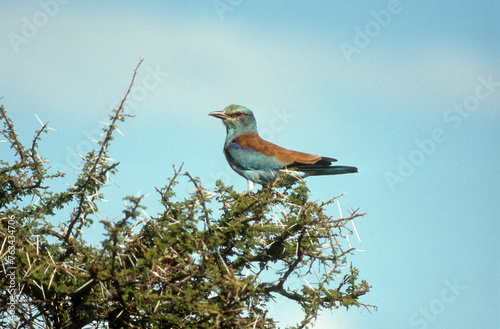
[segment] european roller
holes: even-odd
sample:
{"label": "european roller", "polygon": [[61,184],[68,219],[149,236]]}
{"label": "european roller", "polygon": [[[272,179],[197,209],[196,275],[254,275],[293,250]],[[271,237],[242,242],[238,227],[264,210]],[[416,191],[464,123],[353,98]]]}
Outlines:
{"label": "european roller", "polygon": [[223,110],[209,113],[208,115],[221,119],[225,126],[227,133],[223,150],[225,156],[231,168],[240,175],[247,179],[249,192],[253,190],[253,183],[265,184],[274,180],[276,176],[283,178],[280,185],[287,185],[298,180],[309,176],[330,175],[353,173],[358,171],[356,167],[344,166],[331,166],[337,159],[290,150],[271,143],[261,138],[258,134],[256,120],[252,111],[241,105],[230,105]]}

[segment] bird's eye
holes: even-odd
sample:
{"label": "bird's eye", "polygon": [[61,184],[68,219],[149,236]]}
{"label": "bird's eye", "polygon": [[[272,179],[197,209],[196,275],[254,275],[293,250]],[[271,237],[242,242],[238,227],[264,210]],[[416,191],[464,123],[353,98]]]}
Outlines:
{"label": "bird's eye", "polygon": [[243,114],[242,112],[235,112],[237,113],[233,113],[231,116],[235,118],[241,117]]}

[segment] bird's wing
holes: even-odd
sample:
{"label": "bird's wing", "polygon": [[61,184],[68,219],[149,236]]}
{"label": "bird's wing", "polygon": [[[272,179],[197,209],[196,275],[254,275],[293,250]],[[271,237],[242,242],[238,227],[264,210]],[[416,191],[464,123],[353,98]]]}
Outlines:
{"label": "bird's wing", "polygon": [[234,139],[233,143],[235,143],[242,149],[248,149],[261,154],[266,157],[277,159],[281,166],[298,165],[296,166],[305,165],[315,165],[313,164],[328,165],[336,159],[323,157],[316,155],[300,152],[289,150],[264,140],[258,135],[253,133],[249,133],[240,136]]}
{"label": "bird's wing", "polygon": [[271,157],[247,147],[243,147],[235,141],[233,141],[223,150],[229,163],[233,166],[235,166],[241,169],[246,170],[272,171],[281,169],[287,166],[287,163],[281,161],[274,157]]}

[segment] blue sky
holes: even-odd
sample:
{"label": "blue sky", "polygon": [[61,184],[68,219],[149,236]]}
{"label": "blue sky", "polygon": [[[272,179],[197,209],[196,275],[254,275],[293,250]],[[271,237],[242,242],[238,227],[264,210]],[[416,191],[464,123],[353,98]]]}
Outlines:
{"label": "blue sky", "polygon": [[[232,104],[240,104],[254,110],[262,137],[290,149],[335,157],[341,164],[358,166],[358,175],[307,179],[314,200],[321,200],[347,192],[340,202],[369,214],[356,224],[362,243],[350,240],[367,253],[358,253],[350,259],[373,288],[362,300],[380,307],[373,315],[359,310],[323,312],[316,328],[496,328],[500,326],[499,200],[500,120],[500,1],[293,1],[156,1],[86,2],[45,0],[4,2],[0,14],[0,97],[24,141],[29,142],[40,125],[34,114],[57,130],[45,136],[40,149],[56,168],[70,173],[64,183],[71,183],[78,153],[85,153],[100,131],[100,123],[125,93],[138,60],[144,58],[127,111],[134,116],[119,127],[125,136],[118,135],[109,154],[120,162],[119,171],[104,194],[109,201],[100,216],[111,219],[120,217],[121,197],[134,194],[152,194],[144,201],[153,215],[158,208],[154,187],[161,187],[172,174],[171,165],[181,165],[210,189],[219,178],[243,192],[247,182],[230,170],[221,151],[225,133],[222,123],[206,114]],[[298,317],[297,307],[286,304],[270,308],[282,325],[294,324]],[[100,243],[100,235],[88,231],[89,242]],[[5,143],[1,143],[0,155],[9,154]]]}

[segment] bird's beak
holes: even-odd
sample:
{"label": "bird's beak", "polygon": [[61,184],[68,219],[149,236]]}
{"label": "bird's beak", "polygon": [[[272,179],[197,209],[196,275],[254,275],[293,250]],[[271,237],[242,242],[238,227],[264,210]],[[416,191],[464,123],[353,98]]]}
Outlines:
{"label": "bird's beak", "polygon": [[227,118],[227,115],[221,111],[216,111],[209,113],[209,116],[212,116],[223,120]]}

